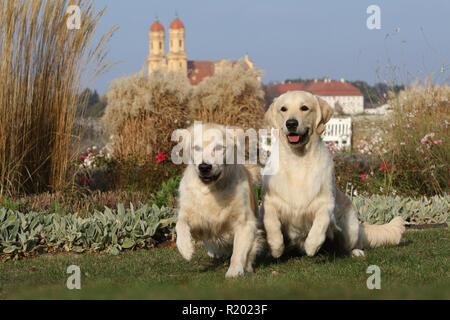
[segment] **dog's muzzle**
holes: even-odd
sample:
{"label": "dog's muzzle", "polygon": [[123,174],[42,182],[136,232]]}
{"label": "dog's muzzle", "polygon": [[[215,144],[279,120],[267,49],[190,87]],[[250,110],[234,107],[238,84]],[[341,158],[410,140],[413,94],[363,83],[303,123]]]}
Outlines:
{"label": "dog's muzzle", "polygon": [[309,128],[305,128],[301,130],[299,134],[298,129],[299,122],[295,119],[288,119],[285,124],[288,132],[287,137],[289,143],[294,145],[302,143],[306,141],[308,137],[309,132]]}
{"label": "dog's muzzle", "polygon": [[202,163],[198,166],[199,172],[199,177],[203,183],[207,184],[215,181],[220,177],[221,173],[221,172],[215,175],[211,175],[212,165],[210,164]]}

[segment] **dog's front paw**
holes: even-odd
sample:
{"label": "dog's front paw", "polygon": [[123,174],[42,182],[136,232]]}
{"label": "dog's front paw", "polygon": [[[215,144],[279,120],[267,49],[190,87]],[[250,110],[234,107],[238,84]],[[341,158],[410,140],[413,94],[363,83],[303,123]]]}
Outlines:
{"label": "dog's front paw", "polygon": [[315,239],[311,237],[308,237],[305,242],[304,244],[304,248],[307,255],[310,257],[314,256],[317,253],[321,246],[323,242],[324,241],[318,241]]}
{"label": "dog's front paw", "polygon": [[284,250],[284,244],[282,244],[275,247],[276,246],[271,246],[271,253],[274,258],[278,258],[283,254]]}
{"label": "dog's front paw", "polygon": [[189,261],[191,260],[194,253],[194,247],[191,241],[182,241],[177,240],[177,242],[176,242],[178,250],[185,260]]}
{"label": "dog's front paw", "polygon": [[230,266],[227,272],[226,273],[225,277],[228,278],[233,278],[241,276],[245,275],[244,274],[244,268],[241,266]]}
{"label": "dog's front paw", "polygon": [[354,249],[351,251],[351,255],[354,257],[364,257],[364,251],[360,249]]}

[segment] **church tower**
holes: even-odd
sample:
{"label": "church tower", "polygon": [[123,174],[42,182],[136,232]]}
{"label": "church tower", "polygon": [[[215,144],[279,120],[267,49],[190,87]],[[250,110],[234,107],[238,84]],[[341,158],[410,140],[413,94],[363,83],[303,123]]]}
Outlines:
{"label": "church tower", "polygon": [[150,53],[148,59],[148,71],[150,75],[155,69],[159,69],[166,68],[165,45],[165,36],[164,29],[163,25],[159,21],[156,16],[155,22],[151,25],[149,34],[150,40]]}
{"label": "church tower", "polygon": [[184,26],[181,20],[180,20],[176,14],[175,20],[171,22],[169,30],[169,52],[167,56],[168,70],[181,71],[187,76],[187,55],[185,51],[185,31]]}

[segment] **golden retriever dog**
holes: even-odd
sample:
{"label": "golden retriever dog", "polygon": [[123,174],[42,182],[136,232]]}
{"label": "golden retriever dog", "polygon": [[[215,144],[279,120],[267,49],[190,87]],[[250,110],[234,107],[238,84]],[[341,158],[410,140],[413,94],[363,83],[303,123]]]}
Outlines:
{"label": "golden retriever dog", "polygon": [[364,256],[363,249],[373,247],[399,243],[404,229],[404,223],[401,217],[394,218],[390,223],[382,225],[360,224],[356,210],[349,198],[336,187],[333,160],[327,147],[320,137],[333,113],[333,109],[323,100],[307,92],[299,91],[290,91],[275,99],[265,114],[266,123],[279,131],[279,168],[275,174],[263,176],[263,208],[261,214],[272,256],[276,258],[281,256],[285,248],[284,238],[309,256],[315,256],[327,237],[339,242],[339,247],[355,256]]}
{"label": "golden retriever dog", "polygon": [[[259,247],[260,232],[258,228],[257,208],[251,175],[243,164],[226,164],[227,153],[234,152],[234,141],[226,138],[226,127],[216,124],[208,123],[202,125],[201,138],[196,137],[193,127],[188,128],[190,135],[188,140],[191,162],[186,168],[179,186],[179,215],[176,227],[177,238],[176,243],[179,251],[186,260],[191,260],[194,252],[193,239],[203,242],[208,251],[208,255],[213,258],[227,257],[231,256],[230,266],[225,276],[229,278],[240,276],[247,272],[253,272],[252,266]],[[201,161],[195,161],[195,155],[201,156]],[[218,137],[210,132],[219,133]]]}

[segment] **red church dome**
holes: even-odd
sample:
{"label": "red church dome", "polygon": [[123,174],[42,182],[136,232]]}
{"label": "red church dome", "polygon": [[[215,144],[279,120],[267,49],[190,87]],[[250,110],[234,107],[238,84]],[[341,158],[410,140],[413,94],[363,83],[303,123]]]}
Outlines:
{"label": "red church dome", "polygon": [[173,20],[170,25],[170,29],[184,29],[184,26],[181,20],[177,18],[178,19]]}
{"label": "red church dome", "polygon": [[163,26],[159,21],[156,21],[151,25],[150,30],[150,31],[154,32],[159,31],[164,31],[164,27]]}

